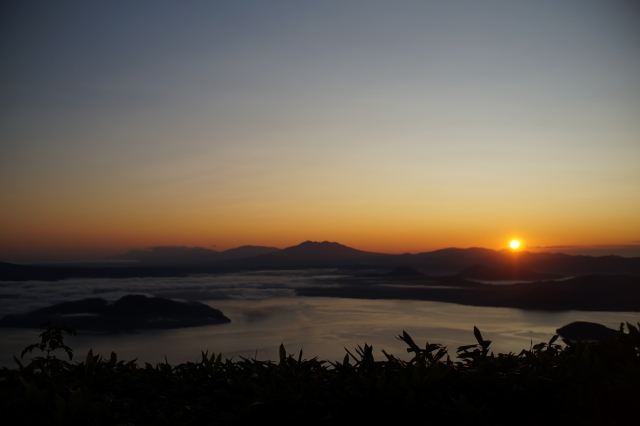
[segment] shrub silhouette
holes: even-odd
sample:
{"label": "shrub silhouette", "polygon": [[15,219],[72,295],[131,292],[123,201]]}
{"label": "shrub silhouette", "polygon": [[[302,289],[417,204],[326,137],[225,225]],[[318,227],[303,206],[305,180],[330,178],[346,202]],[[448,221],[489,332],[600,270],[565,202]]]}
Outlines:
{"label": "shrub silhouette", "polygon": [[[375,361],[373,347],[367,344],[348,351],[342,361],[327,361],[303,358],[303,353],[291,354],[281,344],[278,361],[263,361],[241,357],[237,360],[223,359],[221,354],[202,353],[197,361],[176,365],[164,363],[138,365],[137,361],[119,360],[114,352],[107,358],[89,351],[83,362],[71,362],[71,349],[64,344],[62,331],[71,331],[50,325],[41,336],[41,342],[27,347],[23,354],[37,348],[47,352],[47,357],[37,357],[24,366],[18,359],[18,369],[1,369],[0,383],[3,417],[16,420],[16,424],[104,425],[117,424],[155,424],[178,425],[245,424],[275,420],[282,424],[354,424],[408,421],[418,421],[422,424],[441,423],[548,425],[559,424],[611,425],[634,424],[637,419],[635,405],[640,395],[640,332],[628,322],[613,338],[592,342],[562,340],[563,345],[558,343],[558,336],[518,353],[495,354],[489,350],[491,343],[474,327],[476,343],[457,348],[457,360],[453,361],[445,347],[431,343],[419,346],[405,331],[397,338],[405,342],[412,358],[407,361],[382,351],[384,359]],[[55,357],[55,349],[63,349],[69,356],[69,361]]]}

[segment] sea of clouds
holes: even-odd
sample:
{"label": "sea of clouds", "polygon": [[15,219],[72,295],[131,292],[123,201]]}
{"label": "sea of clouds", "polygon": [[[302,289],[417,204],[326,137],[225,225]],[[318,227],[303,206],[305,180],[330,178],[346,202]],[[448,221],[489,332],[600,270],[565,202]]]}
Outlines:
{"label": "sea of clouds", "polygon": [[160,277],[116,279],[110,278],[76,278],[57,281],[29,281],[25,282],[11,281],[0,282],[0,317],[8,314],[23,313],[59,303],[97,297],[110,301],[115,301],[128,294],[140,294],[177,300],[227,300],[231,299],[248,300],[258,300],[276,297],[295,297],[295,289],[310,285],[317,286],[332,286],[331,282],[345,276],[336,270],[290,270],[288,271],[265,271],[210,275],[195,275],[184,277]]}

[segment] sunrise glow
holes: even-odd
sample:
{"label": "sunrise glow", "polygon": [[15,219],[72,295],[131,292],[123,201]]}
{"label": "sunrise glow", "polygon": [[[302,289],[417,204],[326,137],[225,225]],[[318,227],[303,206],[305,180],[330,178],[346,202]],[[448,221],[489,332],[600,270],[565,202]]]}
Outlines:
{"label": "sunrise glow", "polygon": [[640,183],[637,113],[640,107],[636,22],[618,7],[599,1],[601,9],[560,7],[554,1],[508,7],[457,6],[449,2],[411,2],[404,8],[385,1],[372,8],[360,3],[258,2],[247,8],[231,2],[205,2],[190,6],[164,1],[158,19],[150,19],[144,1],[126,7],[109,2],[88,2],[78,9],[70,5],[39,12],[48,24],[42,26],[29,7],[16,7],[6,44],[2,105],[4,113],[0,153],[0,262],[99,261],[137,247],[194,246],[224,250],[248,244],[284,248],[307,240],[334,241],[362,250],[389,253],[418,253],[450,247],[504,248],[517,235],[527,236],[526,248],[614,246],[638,251],[640,199]]}
{"label": "sunrise glow", "polygon": [[517,240],[512,240],[509,245],[510,245],[511,249],[518,249],[520,246],[520,242]]}

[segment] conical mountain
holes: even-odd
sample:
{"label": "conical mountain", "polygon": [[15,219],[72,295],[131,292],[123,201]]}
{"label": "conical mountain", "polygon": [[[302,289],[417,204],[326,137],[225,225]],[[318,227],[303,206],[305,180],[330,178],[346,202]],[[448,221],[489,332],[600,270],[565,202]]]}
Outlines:
{"label": "conical mountain", "polygon": [[362,258],[376,256],[384,256],[384,254],[358,250],[335,242],[330,242],[326,241],[322,242],[307,241],[298,245],[286,248],[277,252],[272,253],[272,255],[282,257],[315,258],[321,258],[325,259],[329,258],[344,259]]}

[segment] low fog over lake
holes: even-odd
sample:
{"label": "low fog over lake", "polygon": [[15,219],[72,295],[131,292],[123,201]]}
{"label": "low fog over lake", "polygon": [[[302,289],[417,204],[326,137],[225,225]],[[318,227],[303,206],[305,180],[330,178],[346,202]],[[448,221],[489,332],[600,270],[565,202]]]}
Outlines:
{"label": "low fog over lake", "polygon": [[[478,326],[486,339],[494,340],[491,349],[496,352],[517,352],[533,344],[549,340],[560,326],[576,321],[592,321],[616,329],[622,321],[637,322],[640,316],[637,312],[538,311],[504,308],[466,306],[450,303],[415,300],[373,300],[332,297],[303,297],[295,295],[297,289],[338,286],[349,274],[336,269],[318,269],[314,270],[264,271],[168,278],[94,279],[70,279],[53,282],[0,282],[0,316],[29,311],[61,302],[96,297],[114,301],[127,294],[139,294],[181,300],[197,300],[222,311],[232,322],[227,324],[176,329],[107,334],[82,332],[67,341],[79,358],[90,349],[107,356],[113,350],[122,359],[138,358],[140,362],[156,362],[167,358],[172,364],[197,360],[201,351],[222,352],[224,357],[256,356],[260,359],[276,359],[278,347],[282,342],[290,353],[296,353],[302,348],[306,358],[317,356],[331,360],[343,358],[346,349],[366,343],[374,346],[374,356],[383,357],[380,348],[399,357],[407,357],[405,345],[394,337],[406,330],[421,346],[426,342],[446,344],[453,359],[457,346],[474,343],[473,326]],[[0,363],[5,366],[14,366],[13,355],[18,355],[25,346],[38,340],[39,330],[0,328]]]}

